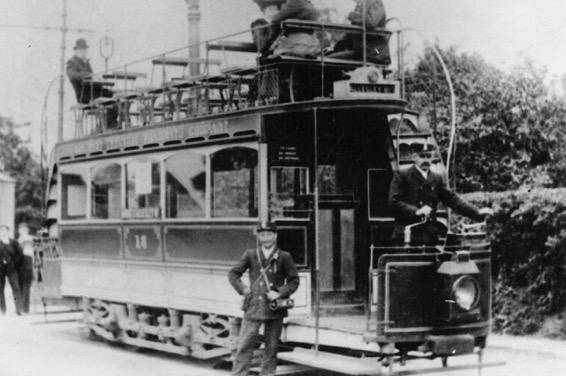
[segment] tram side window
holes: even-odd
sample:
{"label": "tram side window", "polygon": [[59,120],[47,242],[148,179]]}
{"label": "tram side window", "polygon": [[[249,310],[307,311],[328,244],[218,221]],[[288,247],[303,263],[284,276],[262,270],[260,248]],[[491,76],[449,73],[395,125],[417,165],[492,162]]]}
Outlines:
{"label": "tram side window", "polygon": [[326,163],[319,163],[317,172],[318,176],[319,193],[325,195],[337,195],[352,194],[357,188],[355,185],[356,178],[354,165],[356,160],[352,151],[342,151],[338,152],[335,152],[333,160],[327,160]]}
{"label": "tram side window", "polygon": [[91,171],[92,180],[91,184],[92,188],[92,197],[91,214],[92,218],[109,219],[116,218],[120,218],[121,206],[121,173],[122,169],[120,165],[116,164],[110,164],[96,167]]}
{"label": "tram side window", "polygon": [[308,216],[308,167],[277,166],[271,168],[270,181],[270,209],[272,216],[276,218],[283,217],[304,218]]}
{"label": "tram side window", "polygon": [[[144,160],[136,160],[128,163],[126,168],[127,176],[127,200],[126,204],[128,209],[155,209],[153,216],[159,216],[157,214],[160,204],[160,170],[158,161]],[[148,214],[147,218],[152,216]]]}
{"label": "tram side window", "polygon": [[62,219],[85,219],[87,212],[87,170],[80,170],[64,172],[61,174],[62,188]]}
{"label": "tram side window", "polygon": [[258,186],[257,173],[258,152],[254,149],[242,147],[233,147],[221,150],[211,155],[212,211],[212,217],[257,217],[258,213]]}
{"label": "tram side window", "polygon": [[174,156],[166,160],[165,164],[166,170],[166,218],[180,218],[205,217],[205,204],[206,171],[205,156],[197,153],[183,153]]}

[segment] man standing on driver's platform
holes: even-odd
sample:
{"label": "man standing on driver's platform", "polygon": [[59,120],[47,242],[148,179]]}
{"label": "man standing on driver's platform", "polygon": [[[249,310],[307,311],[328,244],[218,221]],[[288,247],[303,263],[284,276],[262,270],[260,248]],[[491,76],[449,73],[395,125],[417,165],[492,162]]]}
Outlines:
{"label": "man standing on driver's platform", "polygon": [[[287,316],[287,310],[272,310],[269,305],[273,301],[280,298],[287,298],[296,291],[299,285],[299,279],[297,270],[290,254],[276,247],[277,231],[275,223],[271,222],[261,222],[257,229],[258,247],[245,252],[229,273],[229,281],[238,293],[244,296],[244,312],[237,350],[233,364],[232,375],[237,376],[248,376],[256,341],[260,326],[264,325],[265,348],[261,365],[261,376],[270,376],[275,375],[277,360],[277,349],[283,325],[283,318]],[[248,270],[250,282],[248,287],[241,281],[241,277]]]}
{"label": "man standing on driver's platform", "polygon": [[430,170],[434,155],[433,151],[423,151],[413,150],[412,155],[415,165],[405,170],[396,173],[391,183],[389,197],[389,209],[396,219],[392,237],[394,246],[403,246],[405,226],[420,222],[427,217],[432,225],[426,227],[422,239],[413,239],[412,243],[430,246],[435,246],[438,241],[437,227],[434,225],[438,203],[441,202],[458,213],[478,221],[483,220],[485,216],[493,216],[493,209],[489,208],[479,209],[461,199],[447,187],[442,177]]}

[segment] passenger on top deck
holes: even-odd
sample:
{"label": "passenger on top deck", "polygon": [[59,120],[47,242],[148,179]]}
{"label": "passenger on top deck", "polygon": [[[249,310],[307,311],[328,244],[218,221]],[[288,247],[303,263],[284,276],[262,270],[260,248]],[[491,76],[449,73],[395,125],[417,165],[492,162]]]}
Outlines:
{"label": "passenger on top deck", "polygon": [[[85,39],[78,38],[74,47],[74,56],[69,59],[66,64],[66,72],[74,89],[78,103],[83,104],[89,104],[92,99],[103,97],[107,97],[111,98],[114,93],[99,83],[91,82],[86,82],[93,79],[93,72],[89,60],[87,59],[88,45]],[[118,111],[117,106],[108,106],[107,117],[107,128],[115,128],[117,125],[117,119]]]}
{"label": "passenger on top deck", "polygon": [[[364,20],[364,1],[366,1],[365,24],[366,30],[371,31],[385,27],[386,23],[386,14],[384,5],[382,0],[355,0],[357,4],[353,12],[350,13],[348,17],[352,25],[363,26]],[[342,39],[337,42],[328,57],[332,58],[363,61],[363,35],[359,34],[346,34]],[[387,65],[391,63],[387,37],[366,35],[366,61],[378,64]]]}
{"label": "passenger on top deck", "polygon": [[291,56],[311,58],[320,55],[320,44],[314,32],[302,29],[286,29],[282,34],[280,25],[282,21],[293,19],[307,21],[316,21],[320,18],[320,13],[313,5],[310,0],[287,0],[280,11],[273,17],[272,22],[274,26],[270,35],[269,39],[262,50],[263,57],[272,56],[290,55]]}
{"label": "passenger on top deck", "polygon": [[285,3],[285,0],[258,0],[257,2],[260,7],[263,14],[263,17],[257,19],[251,23],[253,41],[256,45],[259,52],[263,49],[271,34],[273,26],[269,27],[268,26],[271,22],[274,16],[281,10],[281,6]]}

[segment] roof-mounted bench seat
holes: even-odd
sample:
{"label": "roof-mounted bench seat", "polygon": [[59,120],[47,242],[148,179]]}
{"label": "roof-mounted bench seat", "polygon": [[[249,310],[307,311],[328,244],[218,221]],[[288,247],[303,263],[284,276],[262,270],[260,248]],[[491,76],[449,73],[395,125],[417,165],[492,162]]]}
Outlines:
{"label": "roof-mounted bench seat", "polygon": [[256,73],[258,70],[257,66],[253,65],[248,65],[250,66],[232,66],[225,68],[221,70],[221,73],[228,76],[232,75],[239,76],[245,76]]}
{"label": "roof-mounted bench seat", "polygon": [[114,79],[131,80],[135,80],[138,78],[147,78],[147,73],[137,72],[115,71],[111,71],[113,72],[103,74],[102,77],[105,79]]}
{"label": "roof-mounted bench seat", "polygon": [[216,59],[197,58],[191,57],[192,58],[169,57],[163,57],[159,58],[152,59],[152,65],[172,65],[185,67],[190,64],[198,64],[217,65],[221,65],[221,61]]}
{"label": "roof-mounted bench seat", "polygon": [[[354,69],[364,66],[364,62],[356,60],[337,59],[333,58],[325,57],[320,56],[315,58],[304,58],[292,56],[284,55],[279,56],[269,56],[264,60],[266,64],[279,63],[279,62],[309,64],[320,65],[323,61],[325,65],[341,66]],[[372,64],[372,65],[380,67],[381,65]],[[384,64],[383,67],[387,67]]]}
{"label": "roof-mounted bench seat", "polygon": [[[330,23],[311,21],[305,21],[293,19],[282,21],[282,29],[290,28],[295,29],[314,30],[335,31],[345,33],[358,34],[362,34],[364,30],[363,27],[355,25],[349,25]],[[366,35],[371,36],[380,36],[388,38],[393,33],[385,28],[379,28],[372,30],[366,30]]]}
{"label": "roof-mounted bench seat", "polygon": [[221,40],[214,44],[208,44],[208,50],[217,50],[234,52],[253,53],[258,53],[258,48],[255,43],[247,42],[229,41]]}

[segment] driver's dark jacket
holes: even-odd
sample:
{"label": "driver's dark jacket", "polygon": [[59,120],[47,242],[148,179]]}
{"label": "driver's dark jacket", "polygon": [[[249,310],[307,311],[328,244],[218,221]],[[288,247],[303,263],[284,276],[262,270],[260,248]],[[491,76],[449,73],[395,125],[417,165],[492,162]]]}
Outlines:
{"label": "driver's dark jacket", "polygon": [[408,225],[422,221],[422,217],[415,214],[418,209],[426,205],[430,206],[433,210],[431,217],[432,221],[436,219],[436,212],[439,202],[452,209],[456,212],[460,214],[476,220],[482,220],[483,218],[476,207],[467,203],[461,199],[447,187],[441,176],[430,171],[426,179],[417,169],[415,165],[405,170],[396,173],[393,178],[390,186],[389,199],[389,211],[395,218],[395,222],[392,239],[402,239],[404,235],[404,227]]}
{"label": "driver's dark jacket", "polygon": [[[281,319],[287,315],[286,311],[279,311],[275,312],[270,309],[266,295],[270,288],[266,284],[264,279],[261,275],[261,266],[257,254],[257,248],[247,250],[229,272],[229,281],[237,292],[242,296],[244,292],[245,286],[241,280],[242,275],[247,271],[249,272],[249,285],[251,288],[251,300],[249,305],[244,314],[244,318],[252,320],[266,320]],[[299,285],[299,279],[297,270],[290,254],[277,248],[276,247],[267,260],[260,249],[259,254],[262,264],[267,271],[266,275],[271,285],[271,290],[276,290],[281,294],[280,298],[287,298],[296,291]]]}

